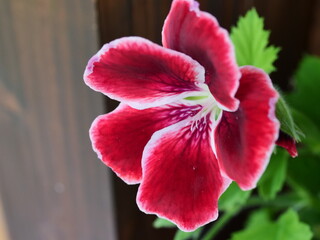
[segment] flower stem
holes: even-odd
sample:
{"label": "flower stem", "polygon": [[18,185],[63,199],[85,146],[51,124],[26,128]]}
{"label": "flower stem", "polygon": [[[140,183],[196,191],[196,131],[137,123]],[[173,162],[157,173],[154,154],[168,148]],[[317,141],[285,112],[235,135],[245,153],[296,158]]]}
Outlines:
{"label": "flower stem", "polygon": [[238,206],[231,210],[225,212],[221,218],[216,222],[215,223],[210,230],[206,233],[202,239],[203,240],[212,240],[221,229],[228,223],[230,219],[238,213],[242,208],[241,207],[243,206]]}
{"label": "flower stem", "polygon": [[253,196],[250,198],[248,200],[244,207],[248,208],[249,207],[273,207],[284,208],[296,206],[305,205],[306,201],[304,200],[296,194],[294,193],[287,193],[289,194],[284,194],[277,196],[277,198],[270,200],[266,200],[262,198],[257,196]]}

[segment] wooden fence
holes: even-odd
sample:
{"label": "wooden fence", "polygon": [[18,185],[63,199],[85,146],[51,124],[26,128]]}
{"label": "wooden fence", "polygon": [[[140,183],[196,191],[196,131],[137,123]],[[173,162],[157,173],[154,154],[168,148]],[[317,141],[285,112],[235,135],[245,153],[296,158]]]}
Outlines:
{"label": "wooden fence", "polygon": [[[0,192],[3,209],[5,234],[0,236],[13,240],[96,240],[171,239],[173,231],[155,230],[150,226],[154,217],[140,213],[135,204],[136,186],[127,186],[113,175],[96,157],[92,151],[88,136],[88,128],[96,115],[112,110],[117,104],[92,91],[83,84],[82,75],[87,61],[103,43],[122,36],[137,35],[148,38],[157,43],[161,42],[161,28],[172,0],[0,0]],[[320,0],[270,0],[266,1],[254,0],[200,0],[201,8],[214,14],[222,26],[228,29],[236,23],[238,16],[254,6],[265,19],[266,27],[272,30],[271,39],[272,43],[283,48],[276,64],[279,70],[271,76],[273,80],[284,88],[288,88],[288,82],[303,53],[320,54]]]}

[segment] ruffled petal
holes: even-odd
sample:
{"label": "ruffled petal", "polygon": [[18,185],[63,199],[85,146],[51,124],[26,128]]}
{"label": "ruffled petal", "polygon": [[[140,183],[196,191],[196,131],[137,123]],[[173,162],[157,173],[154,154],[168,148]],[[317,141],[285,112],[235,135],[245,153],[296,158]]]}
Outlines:
{"label": "ruffled petal", "polygon": [[239,108],[235,113],[224,112],[220,122],[217,127],[214,133],[217,157],[220,165],[226,175],[238,183],[243,190],[251,189],[255,187],[257,182],[268,164],[270,156],[274,148],[275,142],[278,137],[279,123],[275,116],[275,106],[278,96],[277,92],[273,87],[270,79],[266,73],[259,69],[249,66],[241,68],[242,76],[240,80],[240,86],[236,95],[240,102]]}
{"label": "ruffled petal", "polygon": [[226,179],[221,176],[218,164],[212,149],[210,136],[212,136],[209,117],[207,117],[197,122],[181,122],[159,131],[153,135],[146,147],[143,154],[143,178],[138,191],[137,202],[140,209],[145,212],[157,214],[159,217],[167,219],[175,223],[178,227],[184,231],[191,231],[207,223],[216,219],[218,215],[218,198],[230,183],[230,179]]}
{"label": "ruffled petal", "polygon": [[199,105],[190,106],[182,104],[168,105],[142,110],[136,110],[124,104],[120,104],[118,108],[111,113],[97,117],[90,129],[90,137],[92,142],[93,148],[103,162],[108,166],[121,178],[128,184],[140,183],[142,173],[141,164],[142,153],[145,146],[150,139],[153,133],[165,127],[195,115],[202,107]]}
{"label": "ruffled petal", "polygon": [[199,5],[196,1],[190,0],[174,0],[170,12],[166,20],[163,28],[162,37],[164,46],[184,53],[196,60],[205,68],[206,82],[209,86],[210,90],[222,109],[232,111],[236,110],[239,104],[238,100],[234,98],[239,83],[240,73],[235,60],[235,56],[232,43],[229,38],[226,30],[220,27],[215,17],[205,12],[200,11],[198,7]]}
{"label": "ruffled petal", "polygon": [[289,154],[293,157],[297,157],[298,155],[297,149],[296,146],[296,141],[291,137],[287,134],[281,131],[280,132],[279,137],[276,142],[277,145],[287,150]]}
{"label": "ruffled petal", "polygon": [[192,95],[196,92],[201,91],[200,85],[204,83],[204,70],[201,65],[189,57],[183,54],[160,46],[140,37],[126,37],[111,42],[103,47],[97,54],[90,59],[84,74],[84,79],[87,85],[93,89],[99,91],[116,100],[124,102],[137,109],[143,109],[163,105]]}

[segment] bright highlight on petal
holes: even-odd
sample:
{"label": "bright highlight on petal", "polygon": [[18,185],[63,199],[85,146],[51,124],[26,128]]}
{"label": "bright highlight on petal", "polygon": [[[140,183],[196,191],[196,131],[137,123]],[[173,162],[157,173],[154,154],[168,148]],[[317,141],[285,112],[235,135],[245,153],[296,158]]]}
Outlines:
{"label": "bright highlight on petal", "polygon": [[207,116],[198,123],[198,127],[192,130],[193,122],[181,122],[164,129],[154,134],[146,146],[143,155],[143,178],[138,193],[137,200],[139,208],[146,213],[154,213],[163,218],[168,219],[176,223],[178,227],[184,231],[191,231],[207,223],[216,219],[218,215],[218,198],[230,183],[230,180],[226,179],[221,176],[218,164],[214,154],[212,150],[210,137],[211,133],[209,116]]}
{"label": "bright highlight on petal", "polygon": [[217,153],[217,157],[222,168],[226,175],[238,183],[243,190],[248,190],[254,188],[261,175],[266,167],[278,136],[279,128],[279,123],[275,116],[275,106],[278,95],[276,91],[272,86],[271,81],[266,73],[259,69],[247,66],[241,68],[242,76],[240,80],[240,86],[236,95],[240,102],[239,108],[235,113],[224,112],[220,123],[215,130],[215,141]]}
{"label": "bright highlight on petal", "polygon": [[138,109],[142,109],[167,104],[192,95],[201,90],[199,86],[204,82],[204,70],[202,66],[188,56],[172,50],[164,48],[145,39],[138,37],[126,37],[114,41],[104,46],[89,62],[84,75],[85,82],[93,89],[99,91],[116,100],[122,101],[131,106]]}
{"label": "bright highlight on petal", "polygon": [[237,109],[239,102],[234,96],[238,87],[240,75],[235,59],[233,47],[226,30],[220,27],[215,17],[205,12],[200,11],[197,2],[192,0],[178,0],[173,2],[170,12],[165,22],[162,34],[164,46],[184,53],[196,60],[205,68],[206,83],[209,87],[212,94],[215,98],[222,109],[233,111]]}

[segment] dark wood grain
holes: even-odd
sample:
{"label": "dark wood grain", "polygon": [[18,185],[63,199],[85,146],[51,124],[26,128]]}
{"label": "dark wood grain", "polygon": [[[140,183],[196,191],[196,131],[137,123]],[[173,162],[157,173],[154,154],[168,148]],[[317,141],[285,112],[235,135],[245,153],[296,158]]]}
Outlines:
{"label": "dark wood grain", "polygon": [[84,85],[82,75],[87,61],[98,48],[97,27],[93,1],[67,0],[0,0],[0,148],[1,152],[0,171],[0,191],[11,239],[16,240],[83,240],[93,239],[110,240],[116,239],[109,172],[99,162],[92,150],[88,135],[88,129],[95,116],[104,112],[103,98]]}
{"label": "dark wood grain", "polygon": [[312,16],[310,17],[312,18],[311,31],[309,35],[309,47],[308,52],[314,54],[318,56],[320,56],[320,0],[317,0],[313,11],[314,11]]}
{"label": "dark wood grain", "polygon": [[[257,11],[265,20],[265,25],[266,29],[271,30],[271,44],[282,47],[279,60],[275,63],[278,71],[271,75],[272,80],[284,89],[288,89],[288,84],[293,73],[303,54],[306,53],[319,53],[319,40],[320,33],[319,26],[316,21],[319,21],[319,0],[299,0],[295,1],[287,0],[270,0],[266,1],[256,0],[199,0],[200,8],[211,13],[216,16],[219,21],[220,25],[229,30],[235,25],[240,15],[244,15],[246,11],[255,6]],[[163,22],[170,8],[171,0],[98,0],[98,8],[101,36],[100,40],[102,44],[123,36],[135,35],[147,38],[161,45],[161,33]],[[118,224],[119,240],[148,239],[171,239],[172,231],[166,235],[163,231],[152,229],[151,224],[153,218],[140,212],[135,203],[136,187],[126,185],[115,176],[115,189]],[[107,102],[108,112],[116,107],[118,103],[107,98]],[[218,237],[221,239],[228,239],[227,232]]]}

